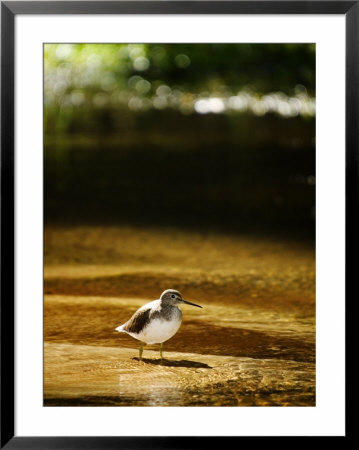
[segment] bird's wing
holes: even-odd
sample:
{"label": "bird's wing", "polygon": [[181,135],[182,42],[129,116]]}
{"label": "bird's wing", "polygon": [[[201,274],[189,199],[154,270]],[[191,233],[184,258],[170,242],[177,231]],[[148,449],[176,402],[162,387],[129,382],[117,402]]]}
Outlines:
{"label": "bird's wing", "polygon": [[145,309],[141,308],[122,326],[125,331],[134,333],[138,333],[148,324],[150,316],[151,311],[150,307]]}

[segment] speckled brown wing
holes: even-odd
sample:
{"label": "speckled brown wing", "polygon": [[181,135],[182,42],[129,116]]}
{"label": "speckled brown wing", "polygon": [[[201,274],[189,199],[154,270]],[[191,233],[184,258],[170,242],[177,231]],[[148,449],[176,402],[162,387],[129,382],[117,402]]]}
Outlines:
{"label": "speckled brown wing", "polygon": [[123,329],[124,330],[131,333],[138,333],[142,331],[146,326],[149,322],[150,318],[151,310],[149,307],[149,309],[141,310],[138,311],[124,324]]}

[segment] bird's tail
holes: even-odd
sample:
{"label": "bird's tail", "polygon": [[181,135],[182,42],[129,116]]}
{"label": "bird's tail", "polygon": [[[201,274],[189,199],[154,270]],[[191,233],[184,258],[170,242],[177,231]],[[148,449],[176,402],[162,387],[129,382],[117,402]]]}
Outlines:
{"label": "bird's tail", "polygon": [[126,333],[126,332],[123,327],[125,326],[123,325],[118,326],[115,330],[117,330],[115,331]]}

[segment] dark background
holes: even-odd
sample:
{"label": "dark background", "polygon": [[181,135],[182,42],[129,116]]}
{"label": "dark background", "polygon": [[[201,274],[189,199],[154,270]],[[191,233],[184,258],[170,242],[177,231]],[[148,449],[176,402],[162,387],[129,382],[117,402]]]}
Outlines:
{"label": "dark background", "polygon": [[[312,106],[315,95],[315,46],[308,44],[173,44],[169,45],[85,44],[63,45],[49,44],[45,46],[44,181],[45,224],[129,224],[171,226],[264,234],[286,234],[313,239],[315,230],[315,112]],[[242,102],[241,107],[199,114],[194,105],[201,99],[217,98],[229,106],[230,99],[239,97]]]}

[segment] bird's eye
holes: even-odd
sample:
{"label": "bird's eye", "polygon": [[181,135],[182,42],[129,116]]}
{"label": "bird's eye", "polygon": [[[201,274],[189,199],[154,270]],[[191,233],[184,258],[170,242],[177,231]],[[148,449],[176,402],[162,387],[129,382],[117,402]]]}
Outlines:
{"label": "bird's eye", "polygon": [[171,296],[172,299],[175,299],[176,297],[173,293]]}

